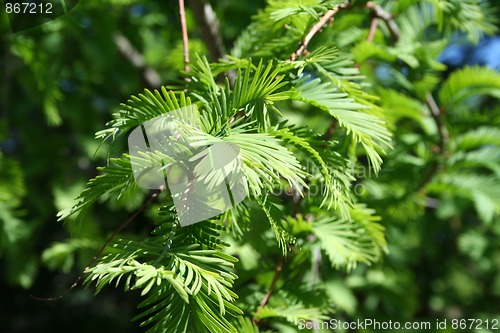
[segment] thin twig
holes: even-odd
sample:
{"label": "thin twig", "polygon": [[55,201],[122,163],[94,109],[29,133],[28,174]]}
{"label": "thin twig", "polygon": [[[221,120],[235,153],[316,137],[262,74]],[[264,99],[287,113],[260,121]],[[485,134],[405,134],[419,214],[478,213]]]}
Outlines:
{"label": "thin twig", "polygon": [[426,97],[426,103],[431,111],[431,115],[437,127],[439,138],[439,152],[442,156],[446,154],[446,144],[448,140],[448,133],[447,129],[444,125],[441,118],[442,114],[442,110],[438,106],[434,98],[431,93],[428,93]]}
{"label": "thin twig", "polygon": [[[449,139],[449,134],[446,125],[443,123],[442,118],[443,110],[440,109],[430,91],[426,96],[425,101],[430,111],[431,116],[437,128],[439,140],[436,152],[441,158],[433,164],[418,186],[418,192],[422,193],[424,191],[425,187],[443,167],[443,161],[447,156],[446,146]],[[393,42],[397,43],[401,37],[401,31],[394,19],[393,15],[384,10],[381,6],[371,1],[369,1],[364,7],[371,9],[377,17],[383,20],[387,25],[393,38]],[[371,28],[372,31],[373,26]]]}
{"label": "thin twig", "polygon": [[[189,66],[189,44],[187,28],[185,15],[185,11],[184,0],[179,0],[179,10],[181,25],[183,44],[184,67],[184,71],[187,73],[190,71]],[[186,81],[190,81],[188,77],[186,77]]]}
{"label": "thin twig", "polygon": [[374,37],[378,27],[378,18],[375,16],[373,16],[371,21],[369,33],[367,39],[367,41],[372,42],[374,39]]}
{"label": "thin twig", "polygon": [[321,31],[323,27],[328,21],[333,20],[334,15],[338,13],[342,9],[348,8],[350,5],[350,1],[345,1],[345,2],[336,6],[332,9],[327,11],[320,19],[318,23],[317,23],[311,28],[302,41],[299,48],[290,56],[290,60],[293,61],[306,52],[308,45],[312,39],[317,33]]}
{"label": "thin twig", "polygon": [[[438,130],[439,142],[438,153],[443,156],[447,155],[446,154],[446,146],[448,139],[448,132],[446,127],[441,118],[442,110],[438,106],[434,98],[431,93],[428,93],[426,97],[425,101],[431,111],[431,115],[435,123]],[[386,11],[379,5],[371,1],[370,1],[365,4],[365,7],[371,9],[377,17],[383,20],[387,25],[393,37],[395,43],[400,40],[401,35],[401,31],[398,26],[394,19],[393,15]],[[439,168],[432,168],[431,173],[437,172]],[[373,21],[371,30],[377,27],[373,28]]]}
{"label": "thin twig", "polygon": [[401,34],[401,32],[397,24],[394,19],[393,15],[385,10],[379,5],[371,1],[370,1],[365,4],[365,7],[373,11],[376,16],[384,21],[387,25],[395,42],[399,41]]}
{"label": "thin twig", "polygon": [[189,3],[194,15],[202,37],[209,51],[212,61],[217,61],[225,56],[226,52],[223,43],[219,21],[213,8],[206,0],[189,0]]}
{"label": "thin twig", "polygon": [[[333,136],[337,127],[338,123],[337,119],[335,118],[333,118],[331,122],[324,135],[323,136],[323,140],[325,141],[329,141]],[[326,145],[323,147],[326,148]]]}
{"label": "thin twig", "polygon": [[443,167],[442,159],[446,158],[447,154],[446,148],[449,138],[449,134],[447,128],[442,120],[442,116],[443,112],[438,106],[434,98],[431,93],[428,93],[426,97],[426,103],[429,108],[431,116],[435,123],[437,128],[438,134],[439,139],[436,153],[441,156],[441,160],[436,161],[426,175],[419,184],[418,188],[418,192],[422,193],[424,191],[425,187]]}
{"label": "thin twig", "polygon": [[277,266],[272,280],[267,292],[266,293],[259,306],[252,320],[254,323],[258,323],[260,321],[256,318],[260,310],[266,306],[278,281],[284,266],[284,257],[280,257],[279,261]]}
{"label": "thin twig", "polygon": [[62,294],[58,296],[49,298],[42,298],[31,295],[29,296],[35,300],[46,301],[55,301],[61,299],[74,289],[78,285],[86,271],[93,265],[108,245],[114,238],[118,234],[123,230],[141,213],[152,204],[162,189],[157,192],[153,193],[147,201],[138,209],[109,236],[104,243],[84,269],[80,274],[72,285]]}

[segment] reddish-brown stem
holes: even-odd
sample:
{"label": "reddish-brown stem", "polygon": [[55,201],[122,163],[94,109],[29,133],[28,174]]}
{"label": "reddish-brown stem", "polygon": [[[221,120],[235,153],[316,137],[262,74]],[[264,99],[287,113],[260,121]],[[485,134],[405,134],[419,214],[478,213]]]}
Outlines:
{"label": "reddish-brown stem", "polygon": [[367,39],[367,41],[372,42],[373,40],[378,27],[378,18],[375,16],[374,16],[371,21],[369,33]]}
{"label": "reddish-brown stem", "polygon": [[[426,103],[429,108],[431,116],[437,128],[438,135],[439,139],[436,153],[438,153],[442,158],[446,158],[447,154],[446,150],[446,146],[448,141],[449,135],[447,128],[442,120],[442,110],[438,106],[434,98],[431,93],[428,93],[425,100]],[[442,161],[437,161],[433,164],[428,172],[425,176],[420,183],[418,187],[418,192],[423,193],[427,184],[432,181],[434,177],[442,168]]]}
{"label": "reddish-brown stem", "polygon": [[365,4],[365,7],[371,10],[375,15],[377,17],[383,20],[387,25],[395,42],[399,41],[401,34],[401,32],[398,26],[393,17],[390,13],[386,11],[379,5],[371,1],[370,1]]}
{"label": "reddish-brown stem", "polygon": [[[338,122],[336,118],[333,118],[323,137],[323,138],[325,141],[329,141],[333,136],[338,124]],[[323,147],[326,148],[326,146]]]}
{"label": "reddish-brown stem", "polygon": [[252,320],[254,323],[258,323],[260,321],[256,318],[260,310],[266,306],[278,281],[284,266],[284,258],[280,257],[279,261],[277,266],[272,280],[267,292],[266,293],[259,306]]}
{"label": "reddish-brown stem", "polygon": [[292,61],[296,60],[300,56],[306,52],[308,45],[315,35],[322,30],[323,26],[328,22],[333,19],[334,15],[338,13],[342,9],[348,8],[350,4],[348,0],[343,3],[338,5],[334,8],[326,12],[320,19],[309,31],[301,42],[299,48],[288,58]]}
{"label": "reddish-brown stem", "polygon": [[189,68],[189,44],[187,28],[185,15],[185,11],[184,0],[179,0],[179,10],[181,25],[183,44],[184,67],[185,72],[188,73],[190,69]]}

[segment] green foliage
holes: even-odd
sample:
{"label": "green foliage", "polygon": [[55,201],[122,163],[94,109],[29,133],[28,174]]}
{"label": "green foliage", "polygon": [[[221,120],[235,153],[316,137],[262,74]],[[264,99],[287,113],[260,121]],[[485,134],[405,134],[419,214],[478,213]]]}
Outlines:
{"label": "green foliage", "polygon": [[143,243],[123,240],[113,245],[115,254],[110,254],[103,258],[101,262],[89,270],[86,283],[96,282],[97,292],[107,285],[113,283],[117,286],[123,279],[125,291],[141,289],[141,296],[148,296],[139,306],[144,311],[134,319],[142,321],[141,326],[155,324],[149,331],[204,332],[237,332],[225,316],[237,316],[242,312],[235,306],[231,304],[237,296],[231,290],[236,275],[230,271],[237,259],[222,252],[223,243],[217,241],[221,227],[207,222],[200,226],[184,228],[176,232],[176,224],[165,221],[156,228],[154,237]]}
{"label": "green foliage", "polygon": [[494,18],[492,10],[488,3],[485,3],[478,0],[468,0],[464,1],[452,0],[427,0],[431,2],[436,13],[438,24],[440,30],[449,30],[458,29],[467,33],[471,39],[478,41],[481,34],[485,32],[489,33],[493,32],[497,29],[492,23],[494,22]]}
{"label": "green foliage", "polygon": [[[389,146],[390,135],[376,116],[362,112],[370,107],[357,102],[362,95],[360,88],[349,81],[361,79],[346,68],[353,63],[342,61],[339,53],[321,47],[307,61],[291,66],[287,63],[261,60],[256,64],[249,60],[233,58],[220,64],[227,70],[237,70],[234,83],[216,84],[217,66],[214,72],[205,58],[198,58],[191,70],[188,91],[148,90],[129,100],[110,123],[110,129],[99,132],[96,137],[115,140],[146,121],[189,105],[193,102],[199,107],[203,132],[189,139],[195,147],[199,139],[210,144],[222,141],[236,145],[239,149],[250,195],[266,216],[284,254],[290,251],[297,240],[285,228],[286,207],[279,204],[272,195],[273,191],[295,191],[298,198],[305,195],[309,182],[319,179],[325,196],[315,194],[327,210],[338,210],[344,217],[340,220],[318,220],[317,229],[311,230],[312,234],[318,233],[324,247],[336,267],[352,267],[358,262],[368,263],[376,260],[385,241],[375,220],[363,216],[358,220],[350,209],[352,202],[348,185],[354,178],[349,168],[341,163],[349,158],[338,153],[331,153],[340,147],[338,140],[323,141],[309,128],[296,129],[282,121],[284,112],[296,100],[325,111],[336,120],[354,144],[359,142],[365,151],[375,172],[379,172],[382,161],[378,153]],[[226,270],[232,260],[217,249],[203,246],[204,239],[218,236],[208,229],[203,229],[200,224],[185,229],[191,229],[194,234],[177,233],[173,240],[158,235],[144,243],[122,242],[115,245],[116,255],[110,254],[89,271],[88,281],[96,281],[98,291],[108,284],[125,280],[125,289],[142,289],[141,294],[148,297],[141,305],[150,308],[137,318],[144,318],[143,324],[154,324],[152,331],[172,330],[189,332],[189,330],[213,332],[233,331],[234,327],[224,316],[226,309],[235,317],[239,310],[232,304],[236,295],[230,289],[235,277]],[[73,207],[60,213],[60,220],[86,208],[103,197],[120,198],[136,191],[128,155],[120,159],[113,159],[111,165],[101,169],[102,174],[89,182]],[[299,307],[284,316],[294,324],[298,318],[309,319],[326,318],[321,309],[301,311]],[[307,75],[299,78],[310,63],[320,66],[326,78],[324,83],[319,78],[308,81]],[[332,247],[344,246],[348,251],[340,254],[343,260],[333,254]],[[259,316],[266,318],[273,316],[270,308],[265,308]],[[365,232],[364,240],[356,240],[354,236]],[[340,166],[337,170],[329,165],[333,160]],[[182,239],[183,246],[177,251],[175,244]],[[304,153],[293,155],[292,147]],[[250,217],[252,226],[259,222]],[[341,88],[335,88],[334,82],[341,84]],[[190,240],[195,233],[201,237]],[[348,98],[352,90],[355,98]],[[330,239],[336,240],[329,246]],[[273,12],[273,20],[278,12]]]}
{"label": "green foliage", "polygon": [[90,205],[106,195],[107,196],[113,195],[115,200],[120,200],[121,196],[126,196],[128,192],[133,192],[137,188],[131,168],[130,160],[125,158],[120,159],[112,159],[113,164],[109,166],[100,168],[102,174],[89,181],[86,187],[76,199],[77,203],[72,207],[61,211],[58,215],[60,220],[67,218],[70,215],[85,209]]}
{"label": "green foliage", "polygon": [[[393,88],[376,89],[378,96],[366,89],[365,78],[353,64],[349,55],[331,45],[314,48],[306,57],[291,61],[278,61],[294,51],[294,46],[327,9],[340,3],[313,2],[298,6],[294,3],[270,2],[268,7],[259,13],[238,42],[233,56],[212,65],[204,57],[198,57],[192,66],[186,90],[169,91],[164,87],[132,97],[110,123],[111,128],[98,133],[97,137],[114,140],[146,121],[193,104],[200,110],[202,129],[189,139],[194,146],[224,142],[238,146],[250,195],[241,211],[237,208],[212,221],[176,229],[175,215],[168,213],[160,221],[153,237],[141,242],[122,240],[115,244],[112,251],[88,272],[87,283],[95,282],[99,292],[105,285],[125,283],[125,290],[139,289],[146,298],[139,307],[145,309],[136,319],[142,320],[142,325],[152,325],[149,331],[222,332],[242,330],[255,331],[256,327],[240,317],[235,294],[232,289],[236,276],[231,270],[236,259],[223,253],[217,225],[228,222],[228,228],[244,242],[253,228],[266,235],[261,218],[267,219],[283,255],[292,255],[290,280],[307,278],[299,271],[309,262],[300,254],[310,252],[312,257],[317,256],[317,246],[325,252],[333,268],[352,270],[360,263],[369,265],[377,262],[388,249],[380,217],[358,201],[364,198],[377,206],[376,198],[395,197],[393,213],[423,214],[411,204],[416,196],[407,196],[407,179],[390,176],[406,165],[410,171],[429,163],[444,163],[434,159],[410,133],[399,132],[393,144],[384,120],[394,129],[406,119],[410,119],[430,137],[443,136],[443,129],[428,124],[432,111],[415,99],[430,94],[437,84],[435,72],[444,69],[435,59],[447,43],[445,39],[420,41],[434,24],[443,29],[439,10],[448,9],[436,1],[432,10],[422,3],[409,7],[400,14],[401,37],[395,46],[380,46],[362,41],[351,49],[355,59],[362,63],[374,58],[390,62],[403,61],[420,79],[411,80],[400,75]],[[500,155],[482,146],[497,132],[482,129],[485,138],[469,148],[468,152],[457,151],[445,162],[449,171],[431,178],[423,185],[429,194],[446,195],[448,199],[467,200],[474,205],[480,219],[490,224],[500,211],[497,159]],[[480,93],[498,94],[494,87],[500,81],[495,71],[478,67],[465,69],[451,75],[439,90],[439,103],[447,110]],[[91,180],[72,209],[61,214],[62,219],[90,205],[103,196],[115,195],[118,199],[126,191],[136,191],[126,155],[102,170],[103,175]],[[286,322],[296,326],[300,319],[318,321],[327,320],[330,306],[307,304],[299,297],[296,304],[284,306],[277,301],[291,297],[284,294],[254,312],[254,321],[274,321],[276,329]],[[356,173],[356,164],[366,155],[368,170],[378,173],[382,165],[382,156],[395,144],[408,146],[412,150],[397,149],[390,153],[396,171],[388,171],[389,181],[366,182],[366,193],[353,195],[352,183],[367,177]],[[299,105],[310,112],[325,111],[337,128],[332,137],[322,137],[316,128],[284,121]],[[219,84],[216,76],[229,71],[235,71],[234,80]],[[449,146],[458,148],[469,140],[466,134]],[[469,170],[487,167],[493,175],[480,175]],[[291,194],[280,199],[275,197],[276,190]],[[321,185],[322,191],[312,194],[312,185]],[[395,90],[398,85],[407,90],[406,94]],[[391,210],[386,204],[385,211],[390,221]],[[151,158],[166,158],[153,152]],[[464,29],[474,35],[480,30]],[[305,221],[298,213],[308,214]],[[249,56],[260,58],[257,64]],[[261,213],[254,213],[257,206]]]}
{"label": "green foliage", "polygon": [[373,211],[357,206],[351,212],[351,219],[333,219],[330,217],[321,219],[316,222],[312,231],[321,242],[322,247],[328,255],[333,267],[346,267],[349,269],[353,268],[358,262],[369,264],[377,261],[380,257],[383,249],[387,250],[383,227],[378,224],[380,217],[372,216]]}
{"label": "green foliage", "polygon": [[[85,272],[85,286],[95,288],[107,300],[110,286],[141,298],[138,315],[114,313],[120,321],[130,316],[149,332],[296,332],[299,322],[318,323],[334,318],[349,321],[368,319],[407,321],[464,318],[492,318],[496,315],[489,307],[500,295],[499,229],[500,209],[500,76],[496,70],[478,66],[466,67],[448,75],[437,58],[457,33],[465,33],[472,41],[496,30],[491,1],[467,0],[342,1],[338,0],[270,1],[258,10],[259,2],[213,1],[220,20],[225,45],[233,48],[223,59],[209,59],[203,54],[208,49],[192,4],[186,4],[189,33],[190,70],[184,73],[183,48],[175,1],[157,2],[110,0],[81,3],[79,11],[27,32],[10,35],[0,47],[7,56],[1,110],[14,108],[0,128],[0,251],[9,283],[29,287],[34,283],[46,293],[48,286],[61,284],[57,271],[66,272],[85,266],[115,228],[120,232]],[[174,162],[171,156],[155,150],[132,158],[124,147],[129,133],[149,120],[171,113],[180,116],[193,109],[198,110],[197,127],[184,130],[181,135],[195,148],[227,142],[238,149],[247,195],[244,201],[223,213],[200,223],[181,227],[170,190],[162,187],[148,192],[136,186],[131,162]],[[139,66],[117,50],[115,33],[119,30],[144,59]],[[212,183],[221,183],[226,174],[200,162],[196,171]],[[46,266],[54,280],[35,282],[39,264]],[[155,70],[164,85],[156,88],[147,78]],[[11,138],[21,141],[10,153],[2,153]],[[331,10],[338,11],[322,27],[315,26]],[[64,224],[51,227],[57,209]],[[377,29],[370,37],[373,16],[378,12]],[[240,31],[256,11],[247,29]],[[98,325],[103,331],[117,330]]]}
{"label": "green foliage", "polygon": [[346,133],[351,134],[355,140],[361,143],[366,152],[375,171],[379,172],[382,160],[378,154],[377,150],[384,146],[387,147],[389,144],[390,137],[383,125],[383,122],[377,118],[359,111],[365,107],[357,103],[352,99],[346,98],[347,94],[343,93],[338,93],[336,88],[331,87],[331,83],[323,83],[318,79],[312,80],[304,84],[306,78],[297,83],[297,93],[294,99],[308,103],[327,111],[336,118],[341,126],[346,128]]}
{"label": "green foliage", "polygon": [[467,67],[452,74],[444,83],[439,96],[441,102],[444,108],[449,109],[462,102],[466,99],[472,96],[476,96],[482,94],[489,94],[498,98],[500,98],[500,74],[496,71],[487,68],[477,67]]}
{"label": "green foliage", "polygon": [[0,154],[0,255],[4,256],[7,260],[7,278],[13,283],[17,283],[27,288],[32,283],[33,277],[33,267],[20,265],[18,259],[23,257],[27,260],[32,261],[32,259],[22,255],[21,248],[16,246],[20,244],[25,245],[33,231],[28,227],[23,219],[23,213],[20,208],[23,198],[26,194],[26,189],[24,176],[21,168],[18,162],[5,157]]}

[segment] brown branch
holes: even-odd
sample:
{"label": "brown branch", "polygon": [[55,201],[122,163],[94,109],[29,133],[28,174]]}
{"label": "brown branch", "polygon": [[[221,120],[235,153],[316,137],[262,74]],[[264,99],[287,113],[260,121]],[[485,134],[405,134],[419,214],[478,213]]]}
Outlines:
{"label": "brown branch", "polygon": [[378,27],[378,18],[375,16],[373,16],[371,21],[369,33],[367,39],[367,41],[372,42],[374,39],[374,37]]}
{"label": "brown branch", "polygon": [[272,280],[267,292],[266,293],[257,310],[252,320],[254,323],[258,323],[259,319],[256,318],[260,310],[266,306],[278,281],[284,266],[284,257],[280,257],[279,261],[277,266]]}
{"label": "brown branch", "polygon": [[[443,161],[447,156],[446,148],[449,138],[449,134],[446,125],[443,123],[442,118],[443,110],[440,109],[430,91],[426,96],[425,101],[430,111],[430,114],[437,128],[438,134],[438,145],[436,151],[435,151],[440,157],[431,167],[418,186],[418,192],[423,193],[426,185],[431,182],[435,175],[443,169]],[[401,31],[394,19],[393,15],[384,10],[381,6],[371,1],[370,1],[364,6],[373,11],[376,16],[384,21],[387,25],[393,38],[395,44],[398,42],[401,36]],[[372,25],[370,29],[369,40],[372,33],[374,23],[372,20]]]}
{"label": "brown branch", "polygon": [[431,115],[437,127],[439,138],[439,154],[446,155],[446,144],[448,140],[449,135],[446,127],[442,121],[442,110],[438,106],[434,98],[431,93],[428,93],[426,97],[426,103],[431,111]]}
{"label": "brown branch", "polygon": [[136,217],[152,204],[152,203],[163,189],[163,187],[157,192],[153,193],[147,201],[138,209],[109,236],[101,247],[93,257],[71,286],[62,294],[58,296],[49,298],[42,298],[31,295],[29,296],[35,300],[46,301],[55,301],[61,299],[74,289],[78,285],[86,271],[92,266],[102,253],[110,242],[114,239],[114,237],[127,227]]}
{"label": "brown branch", "polygon": [[449,139],[449,135],[448,130],[442,120],[442,116],[443,112],[438,106],[434,98],[431,93],[428,93],[425,101],[430,111],[431,116],[437,128],[439,140],[436,152],[438,154],[441,156],[441,160],[436,161],[420,183],[418,187],[418,192],[423,193],[426,185],[431,182],[435,175],[443,169],[442,159],[446,158],[447,154],[446,147]]}
{"label": "brown branch", "polygon": [[[183,44],[184,67],[184,70],[187,74],[189,71],[189,44],[187,28],[185,15],[185,11],[184,0],[179,0],[179,13],[180,17],[182,34]],[[190,81],[188,77],[186,77],[186,81]]]}
{"label": "brown branch", "polygon": [[338,13],[341,9],[345,9],[349,7],[351,2],[346,1],[345,2],[336,6],[332,9],[327,11],[320,19],[310,30],[300,44],[300,47],[288,58],[292,61],[296,60],[300,56],[306,52],[308,45],[315,35],[322,30],[323,26],[328,22],[333,19],[334,15]]}
{"label": "brown branch", "polygon": [[401,32],[392,14],[386,11],[379,5],[371,1],[370,1],[365,4],[365,7],[373,11],[376,16],[384,21],[387,25],[395,42],[398,42],[400,38],[401,34]]}
{"label": "brown branch", "polygon": [[[338,13],[342,9],[346,9],[350,7],[350,1],[346,1],[343,3],[338,5],[334,8],[326,12],[321,18],[309,31],[301,43],[299,48],[290,56],[289,60],[293,61],[303,54],[307,52],[307,47],[310,42],[314,36],[318,33],[322,31],[323,26],[328,22],[334,20],[334,15]],[[331,124],[323,136],[324,140],[328,141],[333,135],[337,125],[336,119],[333,119]]]}
{"label": "brown branch", "polygon": [[161,84],[161,80],[160,76],[157,71],[152,68],[147,66],[144,57],[132,44],[123,34],[115,33],[113,37],[115,43],[119,51],[125,59],[126,59],[136,68],[142,71],[143,80],[147,84],[149,88],[158,88]]}
{"label": "brown branch", "polygon": [[215,12],[210,4],[204,0],[189,0],[189,3],[194,15],[202,37],[209,51],[212,61],[217,61],[225,56],[226,52],[223,43],[222,36],[220,30],[220,25]]}
{"label": "brown branch", "polygon": [[[333,136],[338,125],[338,122],[336,118],[333,118],[331,122],[324,135],[323,136],[323,140],[325,141],[329,141]],[[323,147],[326,148],[326,145]]]}
{"label": "brown branch", "polygon": [[[196,20],[200,32],[205,44],[207,47],[212,61],[218,61],[221,59],[227,59],[221,31],[219,21],[215,12],[210,3],[205,0],[189,0],[190,5]],[[218,79],[222,81],[227,77],[229,80],[231,86],[233,86],[237,76],[237,71],[233,69],[219,75]]]}

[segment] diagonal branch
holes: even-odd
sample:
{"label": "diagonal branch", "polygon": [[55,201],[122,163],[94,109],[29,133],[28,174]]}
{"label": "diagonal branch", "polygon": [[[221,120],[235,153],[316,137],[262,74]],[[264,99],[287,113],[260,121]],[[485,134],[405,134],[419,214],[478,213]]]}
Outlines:
{"label": "diagonal branch", "polygon": [[394,19],[393,15],[385,10],[379,5],[375,3],[372,1],[368,1],[365,5],[365,7],[371,10],[372,10],[376,17],[377,17],[383,20],[387,25],[390,31],[395,43],[398,42],[401,36],[401,32],[397,24]]}
{"label": "diagonal branch", "polygon": [[443,124],[441,116],[442,116],[442,110],[438,106],[434,98],[431,93],[428,93],[426,97],[426,103],[431,111],[431,115],[437,127],[439,138],[439,146],[438,150],[439,154],[444,155],[446,154],[446,146],[448,139],[449,134],[445,125]]}
{"label": "diagonal branch", "polygon": [[371,21],[369,33],[367,39],[367,41],[372,42],[373,40],[378,27],[378,18],[377,16],[373,16]]}
{"label": "diagonal branch", "polygon": [[[442,116],[443,112],[438,106],[434,98],[431,93],[428,93],[426,97],[426,103],[430,110],[431,116],[437,128],[439,140],[437,149],[436,153],[438,153],[442,158],[446,158],[447,154],[446,147],[449,139],[449,135],[448,130],[442,120]],[[442,170],[443,164],[443,160],[438,160],[433,164],[428,172],[425,176],[421,181],[418,187],[418,192],[423,193],[426,185],[431,182],[434,177],[438,172]]]}
{"label": "diagonal branch", "polygon": [[308,45],[315,35],[322,30],[323,26],[328,22],[333,19],[334,15],[338,13],[341,9],[345,9],[350,7],[350,1],[345,1],[345,2],[336,6],[332,9],[327,11],[320,19],[310,30],[306,35],[300,44],[300,47],[290,56],[290,60],[293,61],[306,52]]}
{"label": "diagonal branch", "polygon": [[[431,92],[426,95],[425,101],[430,111],[431,116],[437,128],[438,134],[438,146],[435,152],[440,155],[441,159],[435,162],[431,167],[418,186],[418,192],[423,192],[425,187],[442,168],[443,166],[443,159],[447,157],[446,147],[449,140],[449,135],[448,130],[442,119],[443,110],[439,108]],[[371,9],[377,17],[383,20],[387,25],[393,38],[394,43],[397,43],[401,37],[401,31],[394,19],[393,15],[386,11],[379,5],[371,1],[369,1],[364,7]],[[372,20],[372,25],[370,30],[369,39],[374,33],[373,28],[374,24]]]}
{"label": "diagonal branch", "polygon": [[[221,31],[219,21],[213,8],[207,0],[189,0],[190,5],[205,44],[207,47],[212,61],[216,62],[222,59],[227,59]],[[219,80],[224,80],[224,76],[228,78],[231,86],[233,86],[237,76],[237,72],[233,69],[219,75]]]}
{"label": "diagonal branch", "polygon": [[280,257],[279,261],[277,266],[272,280],[268,290],[265,295],[258,308],[252,320],[254,323],[258,323],[259,319],[256,318],[260,310],[266,306],[278,281],[284,266],[284,257]]}
{"label": "diagonal branch", "polygon": [[219,21],[213,8],[206,0],[189,0],[189,3],[199,28],[202,37],[209,51],[212,61],[217,61],[225,56],[226,52],[223,43]]}

